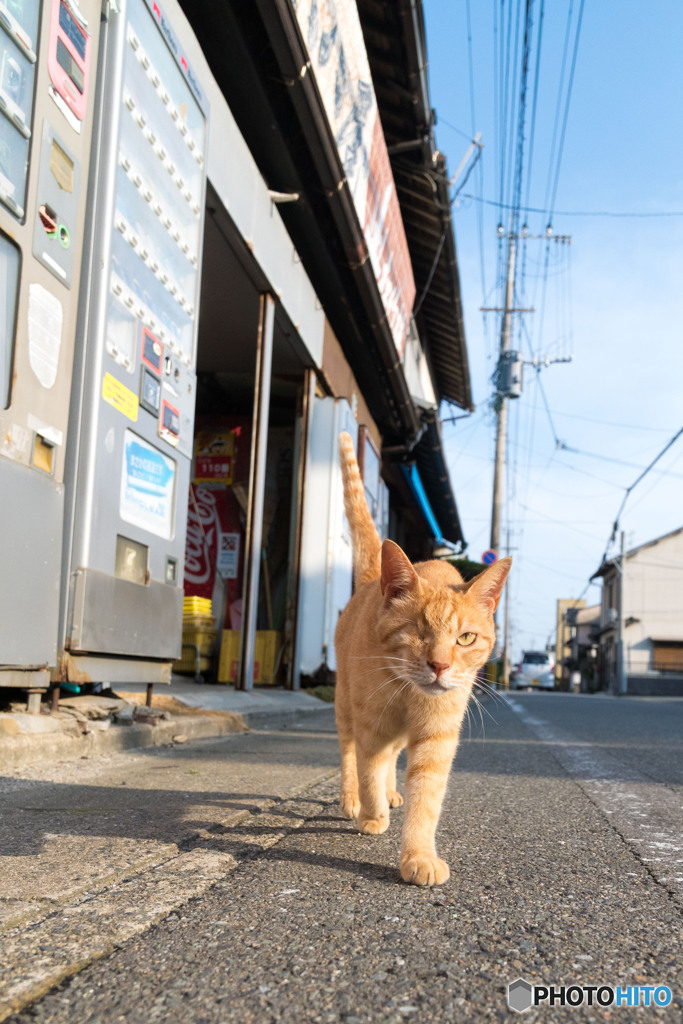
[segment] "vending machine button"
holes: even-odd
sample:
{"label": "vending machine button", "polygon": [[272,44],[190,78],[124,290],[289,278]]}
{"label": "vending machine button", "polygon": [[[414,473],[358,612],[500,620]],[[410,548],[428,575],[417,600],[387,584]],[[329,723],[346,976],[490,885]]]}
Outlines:
{"label": "vending machine button", "polygon": [[175,408],[165,399],[163,399],[159,428],[160,436],[173,446],[177,446],[179,440],[180,424],[180,418],[179,411]]}
{"label": "vending machine button", "polygon": [[165,562],[165,581],[170,584],[176,584],[178,580],[178,560],[167,555]]}

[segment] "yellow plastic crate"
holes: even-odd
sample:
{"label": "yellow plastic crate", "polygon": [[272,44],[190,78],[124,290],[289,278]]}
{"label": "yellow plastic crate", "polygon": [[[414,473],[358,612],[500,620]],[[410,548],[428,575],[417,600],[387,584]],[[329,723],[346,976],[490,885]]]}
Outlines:
{"label": "yellow plastic crate", "polygon": [[183,610],[184,614],[197,615],[206,615],[210,616],[212,612],[212,603],[210,598],[204,598],[197,596],[185,596],[183,600]]}
{"label": "yellow plastic crate", "polygon": [[[188,674],[195,675],[197,671],[197,661],[195,653],[190,647],[183,650],[183,657],[177,660],[172,663],[172,671],[179,674]],[[199,672],[204,673],[209,672],[211,667],[211,658],[207,656],[200,656],[199,663]]]}
{"label": "yellow plastic crate", "polygon": [[235,682],[237,673],[237,665],[239,657],[240,631],[231,630],[222,630],[222,636],[217,679],[219,683]]}
{"label": "yellow plastic crate", "polygon": [[[255,638],[254,671],[253,679],[254,683],[271,684],[275,683],[275,674],[276,660],[281,640],[281,634],[276,631],[257,631]],[[239,657],[240,631],[224,630],[222,634],[221,646],[217,680],[222,683],[235,682],[237,674],[237,666]]]}
{"label": "yellow plastic crate", "polygon": [[203,632],[212,630],[216,633],[215,626],[215,618],[211,616],[201,615],[184,615],[182,625],[183,633],[192,631]]}
{"label": "yellow plastic crate", "polygon": [[[277,631],[256,631],[255,650],[255,682],[266,684],[274,684],[275,678],[276,660],[281,640],[281,634]],[[258,665],[258,678],[257,675],[257,663]]]}

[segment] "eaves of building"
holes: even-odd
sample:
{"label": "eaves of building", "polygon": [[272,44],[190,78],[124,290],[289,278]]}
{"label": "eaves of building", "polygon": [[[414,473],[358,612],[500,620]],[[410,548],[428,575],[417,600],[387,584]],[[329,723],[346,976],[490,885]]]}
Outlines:
{"label": "eaves of building", "polygon": [[269,188],[283,196],[298,197],[279,205],[279,212],[315,289],[387,445],[413,445],[422,431],[418,412],[410,396],[340,158],[297,21],[293,5],[287,0],[224,0],[218,17],[216,5],[208,0],[180,0],[218,84]]}
{"label": "eaves of building", "polygon": [[[384,458],[411,460],[417,467],[443,538],[461,546],[464,541],[434,410],[421,411],[410,396],[339,155],[291,0],[225,0],[219,19],[210,0],[181,0],[181,4],[263,177],[272,191],[298,199],[278,205],[280,214],[384,439]],[[435,148],[424,59],[424,26],[421,3],[374,4],[386,14],[383,63],[378,58],[379,46],[369,22],[372,5],[360,0],[358,7],[382,125],[388,148],[416,286],[416,320],[438,401],[445,399],[469,410],[473,409],[445,158]]]}

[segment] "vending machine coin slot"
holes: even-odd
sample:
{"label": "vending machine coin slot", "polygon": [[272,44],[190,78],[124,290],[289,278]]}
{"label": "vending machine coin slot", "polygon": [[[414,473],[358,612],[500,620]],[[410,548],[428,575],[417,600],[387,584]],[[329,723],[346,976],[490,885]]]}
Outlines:
{"label": "vending machine coin slot", "polygon": [[38,181],[38,200],[33,238],[33,254],[63,284],[70,288],[73,271],[73,252],[71,240],[77,225],[79,186],[81,169],[80,163],[46,120],[43,126],[43,134],[40,151]]}
{"label": "vending machine coin slot", "polygon": [[39,208],[39,216],[45,230],[48,235],[54,235],[57,230],[57,213],[47,204],[41,204]]}

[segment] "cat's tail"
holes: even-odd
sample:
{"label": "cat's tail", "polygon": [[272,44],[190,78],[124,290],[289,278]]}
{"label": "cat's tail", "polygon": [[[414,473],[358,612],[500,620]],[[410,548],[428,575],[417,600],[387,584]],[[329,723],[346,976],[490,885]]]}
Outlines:
{"label": "cat's tail", "polygon": [[381,542],[367,505],[364,488],[356,458],[353,440],[347,432],[342,432],[339,436],[339,450],[344,489],[344,505],[351,532],[353,547],[354,577],[357,586],[381,577]]}

